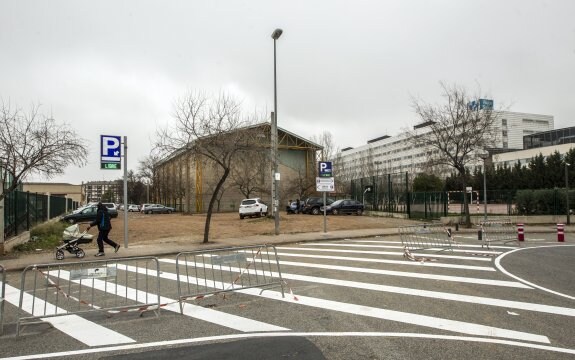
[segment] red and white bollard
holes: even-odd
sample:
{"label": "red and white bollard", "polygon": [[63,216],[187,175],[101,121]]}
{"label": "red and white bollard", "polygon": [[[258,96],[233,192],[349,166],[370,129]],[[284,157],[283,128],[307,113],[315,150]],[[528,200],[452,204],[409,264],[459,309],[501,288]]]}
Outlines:
{"label": "red and white bollard", "polygon": [[517,224],[517,231],[518,241],[523,241],[525,240],[524,235],[524,224]]}
{"label": "red and white bollard", "polygon": [[564,224],[557,224],[557,241],[560,242],[564,242]]}

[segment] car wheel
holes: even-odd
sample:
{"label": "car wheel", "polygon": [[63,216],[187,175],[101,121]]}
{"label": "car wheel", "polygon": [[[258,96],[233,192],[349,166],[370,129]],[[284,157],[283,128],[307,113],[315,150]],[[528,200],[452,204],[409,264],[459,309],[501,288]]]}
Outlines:
{"label": "car wheel", "polygon": [[239,215],[241,221],[242,219],[243,221],[244,217],[243,215]]}
{"label": "car wheel", "polygon": [[356,214],[359,216],[361,216],[363,212],[363,210],[362,209],[358,209]]}
{"label": "car wheel", "polygon": [[319,212],[319,208],[313,208],[311,212],[313,215],[318,215],[320,211]]}
{"label": "car wheel", "polygon": [[332,214],[334,215],[338,215],[339,213],[340,212],[336,209],[332,209]]}
{"label": "car wheel", "polygon": [[168,209],[167,214],[171,214],[172,212],[173,211],[169,210]]}

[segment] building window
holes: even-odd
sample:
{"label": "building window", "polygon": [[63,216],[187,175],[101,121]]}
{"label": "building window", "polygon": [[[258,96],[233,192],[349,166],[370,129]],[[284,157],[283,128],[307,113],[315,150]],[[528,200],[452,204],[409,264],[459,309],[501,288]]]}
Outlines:
{"label": "building window", "polygon": [[507,134],[507,130],[503,130],[502,132],[502,136],[505,137],[507,137],[508,133]]}
{"label": "building window", "polygon": [[502,119],[502,126],[507,126],[507,119]]}
{"label": "building window", "polygon": [[503,148],[508,148],[508,143],[507,142],[503,142]]}

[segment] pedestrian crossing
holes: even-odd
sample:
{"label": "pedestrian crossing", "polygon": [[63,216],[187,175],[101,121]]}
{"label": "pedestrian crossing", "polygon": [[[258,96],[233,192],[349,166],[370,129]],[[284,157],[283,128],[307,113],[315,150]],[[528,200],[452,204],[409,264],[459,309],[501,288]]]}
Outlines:
{"label": "pedestrian crossing", "polygon": [[[575,308],[550,303],[526,301],[528,293],[536,291],[533,287],[505,276],[496,270],[491,257],[477,256],[483,254],[499,255],[516,248],[509,246],[492,246],[490,251],[482,251],[480,245],[463,244],[453,251],[416,253],[415,255],[438,259],[431,262],[416,262],[403,259],[403,249],[401,242],[386,238],[373,238],[323,242],[312,242],[276,247],[282,274],[269,271],[267,275],[282,278],[290,291],[283,293],[277,289],[241,288],[235,292],[244,299],[254,299],[260,308],[273,308],[277,316],[266,318],[253,318],[239,311],[212,309],[187,301],[183,307],[182,316],[191,321],[200,321],[232,333],[302,332],[296,323],[289,321],[289,313],[304,308],[318,317],[322,314],[339,313],[381,323],[392,322],[401,326],[417,327],[425,334],[447,334],[512,340],[549,345],[555,334],[546,333],[546,328],[522,327],[519,322],[508,324],[493,320],[492,317],[465,316],[472,309],[487,313],[501,309],[513,314],[529,311],[530,316],[564,316],[569,324],[575,316]],[[114,330],[78,314],[70,314],[61,316],[42,318],[61,333],[89,347],[138,343],[137,331]],[[168,291],[160,294],[161,311],[179,314],[181,310],[175,285],[178,280],[176,260],[173,256],[160,258],[161,269],[160,273],[145,267],[117,264],[115,269],[129,276],[136,274],[159,277]],[[98,291],[113,294],[120,294],[132,300],[159,294],[100,279],[92,279],[91,286]],[[223,277],[199,278],[188,274],[180,276],[179,281],[222,289],[233,285]],[[24,291],[22,310],[33,315],[37,309],[55,306],[46,302],[30,301]],[[8,284],[5,300],[14,312],[20,301],[20,290]],[[47,276],[78,283],[66,270],[48,271]],[[237,273],[244,269],[229,266],[227,271]],[[266,275],[266,271],[257,268],[249,271]],[[358,294],[366,294],[365,300],[358,301]],[[263,263],[274,261],[269,259],[258,259]],[[335,332],[349,329],[328,329]],[[410,303],[410,307],[396,305]],[[66,313],[65,308],[55,311]],[[318,285],[325,291],[317,291]],[[456,308],[462,311],[448,311]]]}

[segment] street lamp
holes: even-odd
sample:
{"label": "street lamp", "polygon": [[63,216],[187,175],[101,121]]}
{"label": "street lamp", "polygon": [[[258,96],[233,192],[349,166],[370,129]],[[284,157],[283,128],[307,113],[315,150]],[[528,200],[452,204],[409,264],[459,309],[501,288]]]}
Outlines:
{"label": "street lamp", "polygon": [[489,153],[488,151],[484,151],[479,154],[479,156],[483,159],[484,163],[483,176],[484,177],[483,182],[483,186],[484,206],[484,221],[487,221],[487,202],[486,181],[486,162],[489,157]]}
{"label": "street lamp", "polygon": [[272,207],[274,211],[275,229],[275,235],[279,235],[279,204],[278,179],[279,175],[278,170],[278,145],[277,122],[277,83],[276,60],[276,40],[282,35],[283,31],[279,28],[274,30],[271,36],[274,41],[274,113],[272,117],[272,132],[271,136],[272,140],[272,150],[273,172],[272,176],[273,192],[272,194],[273,198],[273,202]]}
{"label": "street lamp", "polygon": [[570,215],[569,196],[569,192],[568,173],[568,168],[570,165],[569,163],[565,162],[565,175],[566,193],[566,197],[567,215],[567,219],[566,224],[569,225],[570,225]]}

